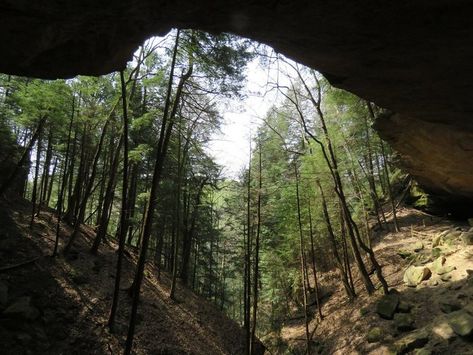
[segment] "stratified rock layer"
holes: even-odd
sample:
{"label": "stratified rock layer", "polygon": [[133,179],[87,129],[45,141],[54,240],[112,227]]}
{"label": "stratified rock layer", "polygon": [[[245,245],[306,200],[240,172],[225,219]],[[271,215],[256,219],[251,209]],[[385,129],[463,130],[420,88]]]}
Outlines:
{"label": "stratified rock layer", "polygon": [[349,90],[399,114],[377,126],[381,133],[402,156],[407,167],[424,187],[438,194],[471,201],[473,197],[473,171],[471,164],[473,153],[473,130],[471,93],[473,85],[473,22],[471,18],[471,3],[465,0],[372,1],[354,2],[341,1],[267,0],[110,0],[82,0],[71,2],[59,0],[34,1],[18,0],[0,0],[0,72],[46,78],[70,77],[79,74],[99,75],[122,68],[140,43],[149,36],[167,33],[173,27],[194,28],[215,32],[227,31],[263,42],[290,57],[319,70],[336,86]]}

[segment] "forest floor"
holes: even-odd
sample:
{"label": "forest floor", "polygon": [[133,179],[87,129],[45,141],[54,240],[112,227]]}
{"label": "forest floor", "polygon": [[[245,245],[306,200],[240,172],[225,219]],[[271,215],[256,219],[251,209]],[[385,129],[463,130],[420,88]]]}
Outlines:
{"label": "forest floor", "polygon": [[[377,307],[383,296],[375,274],[371,276],[378,288],[374,295],[368,296],[357,276],[356,287],[358,296],[353,302],[349,302],[335,272],[323,273],[320,277],[321,288],[331,288],[334,292],[322,305],[323,320],[313,319],[310,324],[310,330],[313,334],[312,342],[315,353],[344,355],[349,354],[370,354],[375,355],[403,353],[416,354],[473,354],[473,338],[471,334],[466,337],[457,336],[450,325],[449,320],[452,315],[464,311],[473,317],[473,245],[466,245],[461,239],[460,234],[471,229],[466,221],[456,221],[429,215],[405,206],[398,209],[398,220],[401,228],[400,232],[379,231],[374,234],[373,243],[377,258],[382,266],[384,275],[390,287],[403,306],[398,306],[396,313],[400,312],[399,308],[404,308],[404,315],[394,315],[394,320],[382,319],[377,312]],[[280,334],[281,340],[288,345],[289,353],[305,353],[305,330],[302,318],[285,323]],[[415,287],[408,287],[403,280],[405,271],[412,265],[429,268],[432,274]],[[433,261],[439,258],[445,262],[441,276],[434,271]],[[368,343],[368,333],[375,338]],[[316,310],[312,306],[311,314],[316,314]]]}
{"label": "forest floor", "polygon": [[[66,257],[51,258],[54,242],[56,218],[52,212],[44,211],[36,218],[32,229],[29,228],[31,204],[25,200],[0,201],[0,354],[121,354],[123,350],[131,301],[127,294],[135,269],[137,256],[127,253],[124,263],[118,317],[118,334],[110,334],[107,323],[114,284],[117,246],[111,242],[103,243],[97,256],[90,254],[89,250],[94,233],[89,227],[83,225],[82,232],[70,254]],[[160,283],[156,281],[157,269],[150,263],[146,267],[134,344],[135,354],[241,354],[244,348],[244,334],[237,323],[226,317],[212,304],[179,284],[176,293],[177,302],[169,298],[170,279],[162,272]],[[69,235],[71,229],[63,223],[61,235]],[[61,251],[63,243],[62,237],[59,246]]]}

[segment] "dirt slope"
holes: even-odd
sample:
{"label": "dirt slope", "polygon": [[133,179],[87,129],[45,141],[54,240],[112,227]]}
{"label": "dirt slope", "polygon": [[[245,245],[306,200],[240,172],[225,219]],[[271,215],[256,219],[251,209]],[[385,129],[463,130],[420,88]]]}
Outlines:
{"label": "dirt slope", "polygon": [[[399,233],[387,232],[378,232],[374,239],[375,249],[385,276],[390,286],[396,289],[401,301],[410,306],[409,314],[414,322],[412,328],[419,330],[428,329],[428,336],[425,346],[417,346],[426,352],[418,354],[473,354],[473,336],[464,337],[458,336],[451,331],[447,320],[452,311],[449,307],[465,309],[473,315],[473,246],[464,244],[458,234],[471,228],[466,223],[430,216],[405,206],[399,212],[399,220],[403,229]],[[313,334],[313,348],[320,354],[392,354],[393,345],[411,334],[415,334],[416,330],[402,331],[397,329],[395,321],[383,319],[376,313],[376,307],[382,295],[379,288],[375,295],[368,297],[358,277],[356,284],[359,297],[352,303],[348,302],[334,272],[323,274],[321,280],[322,287],[334,288],[335,292],[323,305],[323,313],[325,317],[321,323],[318,319],[313,319],[309,327]],[[432,251],[432,243],[435,238],[448,232],[453,233],[453,238],[441,241],[438,247],[445,258],[445,266],[456,268],[441,276],[432,270],[432,275],[416,287],[408,287],[403,281],[404,272],[411,264],[432,268],[432,262],[437,259],[437,251]],[[305,332],[302,319],[286,323],[281,333],[282,340],[289,346],[287,353],[302,354],[305,346]],[[377,326],[381,329],[379,341],[368,343],[366,334]],[[398,353],[415,353],[417,349]],[[420,246],[422,242],[422,249],[416,252],[413,250]],[[312,315],[317,311],[311,308]],[[372,280],[377,281],[374,274]]]}
{"label": "dirt slope", "polygon": [[[122,354],[126,333],[128,314],[131,303],[125,290],[131,283],[136,257],[129,254],[125,261],[120,305],[118,314],[119,334],[110,334],[106,325],[113,289],[116,258],[116,246],[112,244],[101,245],[99,256],[92,256],[88,251],[93,232],[86,226],[68,258],[50,258],[53,244],[55,217],[50,212],[42,212],[31,231],[28,227],[30,206],[26,201],[2,201],[0,205],[0,345],[2,354]],[[243,353],[244,335],[239,326],[217,310],[213,305],[180,286],[177,291],[177,303],[168,298],[169,280],[165,274],[159,284],[156,280],[156,270],[153,265],[148,265],[145,278],[134,347],[137,354],[237,354]],[[6,270],[1,269],[27,261],[31,262],[15,268]],[[67,235],[69,228],[63,225],[62,234]]]}

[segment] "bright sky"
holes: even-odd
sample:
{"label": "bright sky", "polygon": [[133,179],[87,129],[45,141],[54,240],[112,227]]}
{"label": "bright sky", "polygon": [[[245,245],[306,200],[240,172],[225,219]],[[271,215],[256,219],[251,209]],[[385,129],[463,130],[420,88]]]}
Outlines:
{"label": "bright sky", "polygon": [[272,82],[281,81],[276,68],[269,70],[261,66],[258,57],[247,66],[247,82],[244,90],[246,97],[242,100],[236,101],[235,99],[230,106],[230,111],[223,112],[224,121],[220,132],[215,133],[211,141],[208,146],[209,153],[216,159],[217,163],[224,167],[223,175],[233,178],[237,178],[241,170],[248,165],[248,161],[250,148],[250,136],[256,132],[258,126],[262,124],[262,120],[272,105],[276,104],[281,97],[275,89],[271,90],[271,85],[266,84]]}

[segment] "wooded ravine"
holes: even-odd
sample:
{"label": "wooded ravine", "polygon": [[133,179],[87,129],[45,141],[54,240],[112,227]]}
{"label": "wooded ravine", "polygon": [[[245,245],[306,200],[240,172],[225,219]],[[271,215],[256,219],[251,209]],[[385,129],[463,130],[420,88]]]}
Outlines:
{"label": "wooded ravine", "polygon": [[[371,102],[331,86],[319,72],[290,60],[257,43],[227,34],[216,35],[194,30],[173,30],[165,37],[146,40],[124,70],[99,77],[80,76],[66,80],[46,80],[0,74],[0,344],[4,354],[438,354],[473,354],[473,221],[435,202],[404,169],[395,151],[379,137],[372,124],[391,113]],[[245,69],[251,61],[267,72],[279,70],[281,81],[263,83],[267,93],[276,93],[273,105],[253,128],[248,147],[249,163],[236,178],[227,176],[212,153],[209,143],[225,123],[223,117],[233,103],[245,101]]]}

